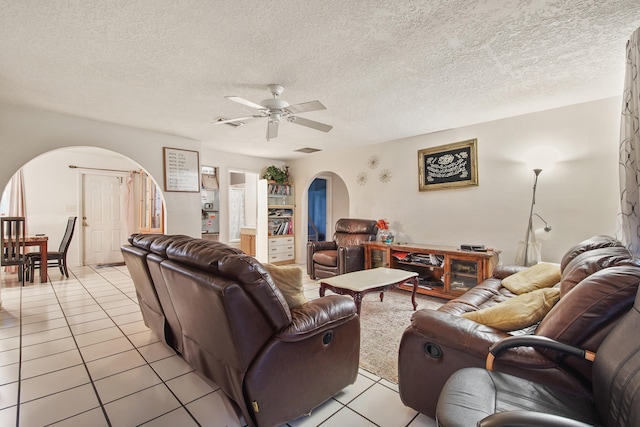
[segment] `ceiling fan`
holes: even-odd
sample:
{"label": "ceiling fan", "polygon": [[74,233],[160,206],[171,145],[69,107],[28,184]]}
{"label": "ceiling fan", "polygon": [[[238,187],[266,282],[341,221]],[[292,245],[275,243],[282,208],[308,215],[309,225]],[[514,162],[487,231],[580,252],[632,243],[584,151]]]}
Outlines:
{"label": "ceiling fan", "polygon": [[332,126],[308,119],[296,116],[295,114],[327,109],[319,100],[290,105],[285,101],[278,98],[284,90],[284,86],[277,84],[269,84],[268,89],[273,98],[263,100],[259,104],[237,96],[224,96],[229,100],[257,109],[259,113],[249,116],[230,119],[219,119],[213,122],[213,124],[236,124],[244,120],[259,118],[268,118],[268,123],[266,137],[267,141],[277,137],[280,120],[285,118],[288,122],[312,128],[323,132],[327,132],[331,130]]}

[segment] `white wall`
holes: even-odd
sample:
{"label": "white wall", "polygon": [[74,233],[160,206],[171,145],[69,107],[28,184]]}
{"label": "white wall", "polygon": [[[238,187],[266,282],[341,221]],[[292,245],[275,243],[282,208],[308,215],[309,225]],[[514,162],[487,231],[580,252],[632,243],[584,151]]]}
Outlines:
{"label": "white wall", "polygon": [[[30,232],[42,232],[50,236],[51,245],[56,248],[64,230],[60,230],[60,224],[66,224],[66,217],[76,214],[81,217],[78,204],[78,169],[68,169],[69,164],[91,167],[126,170],[144,168],[163,190],[163,171],[162,146],[200,151],[200,164],[220,167],[221,206],[227,203],[228,169],[243,170],[260,173],[270,164],[283,165],[281,161],[271,160],[201,149],[201,143],[190,139],[128,127],[114,125],[66,115],[0,104],[0,188],[4,188],[14,173],[24,165],[27,194],[27,207],[30,220]],[[183,234],[199,237],[201,232],[201,206],[200,193],[163,192],[166,207],[165,228],[167,234]],[[80,262],[80,242],[76,233],[69,254],[69,262],[73,266]],[[221,238],[228,235],[228,221],[225,212],[221,220]],[[110,151],[99,151],[72,149],[87,146],[102,148]],[[55,151],[61,148],[71,148],[72,151]]]}
{"label": "white wall", "polygon": [[[534,174],[524,164],[526,152],[535,145],[553,145],[561,152],[562,159],[555,169],[541,173],[538,187],[536,211],[551,223],[554,231],[543,247],[543,260],[557,261],[568,247],[594,234],[615,234],[618,205],[618,181],[617,160],[621,101],[618,97],[573,106],[338,152],[318,153],[288,163],[296,186],[297,222],[297,262],[304,262],[306,256],[302,219],[307,187],[318,173],[333,172],[344,180],[349,197],[349,216],[375,219],[386,218],[399,241],[453,245],[464,243],[479,243],[502,250],[502,263],[513,263],[517,242],[525,235]],[[261,173],[269,164],[282,165],[281,161],[249,157],[202,149],[200,142],[165,134],[103,123],[54,113],[0,105],[0,189],[19,168],[44,153],[66,146],[96,146],[120,153],[146,170],[158,183],[162,184],[162,146],[201,151],[199,163],[219,167],[221,189],[226,189],[229,169]],[[473,138],[478,138],[479,186],[428,192],[418,192],[417,150]],[[166,233],[200,236],[200,193],[165,193],[166,211]],[[381,183],[377,176],[383,168],[391,172],[391,182]],[[374,154],[381,158],[377,169],[369,169],[367,161]],[[360,172],[368,173],[366,185],[359,185],[355,179]],[[221,190],[221,207],[227,202],[227,191]],[[227,220],[221,215],[221,239]],[[345,210],[346,201],[336,208]]]}
{"label": "white wall", "polygon": [[[345,180],[350,198],[350,216],[375,219],[386,218],[399,241],[457,246],[463,243],[484,244],[502,251],[501,259],[504,264],[513,264],[518,240],[524,239],[528,220],[534,175],[525,165],[526,154],[533,146],[554,146],[560,154],[560,161],[553,170],[542,172],[539,179],[535,211],[545,218],[554,229],[543,247],[542,260],[557,262],[570,246],[595,234],[615,235],[618,206],[618,147],[621,99],[616,97],[587,103],[363,147],[336,152],[318,153],[288,163],[298,188],[309,184],[318,173],[325,171],[333,172]],[[426,192],[418,192],[418,150],[475,138],[478,140],[478,162],[479,186]],[[305,260],[305,244],[302,233],[298,231],[297,260]],[[384,184],[377,178],[384,168],[391,172],[391,180]],[[376,169],[368,168],[368,159],[373,155],[379,156],[380,162]],[[355,179],[361,171],[369,176],[365,185],[359,185]],[[297,205],[306,202],[299,189],[295,196]]]}
{"label": "white wall", "polygon": [[[107,149],[121,154],[138,164],[144,169],[159,183],[163,184],[163,147],[168,147],[200,151],[201,142],[190,139],[149,131],[104,123],[77,117],[31,109],[0,105],[0,188],[4,188],[14,173],[21,167],[37,156],[58,148],[74,146],[92,146]],[[167,233],[200,236],[201,229],[200,193],[163,192],[166,204],[165,229]]]}

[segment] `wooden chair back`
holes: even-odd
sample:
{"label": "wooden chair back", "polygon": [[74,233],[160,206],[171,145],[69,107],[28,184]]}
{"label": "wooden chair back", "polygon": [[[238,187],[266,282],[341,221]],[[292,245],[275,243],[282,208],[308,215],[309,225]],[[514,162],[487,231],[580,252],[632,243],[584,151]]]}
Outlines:
{"label": "wooden chair back", "polygon": [[25,218],[23,217],[0,217],[2,241],[2,256],[0,260],[0,265],[7,266],[20,265],[24,265],[24,259],[26,243]]}

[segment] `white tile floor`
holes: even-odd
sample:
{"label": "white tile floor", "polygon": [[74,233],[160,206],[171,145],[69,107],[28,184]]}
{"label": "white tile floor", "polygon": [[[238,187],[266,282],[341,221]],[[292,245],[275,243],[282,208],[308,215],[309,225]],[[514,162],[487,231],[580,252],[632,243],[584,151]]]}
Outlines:
{"label": "white tile floor", "polygon": [[[100,268],[80,267],[72,269],[69,279],[63,278],[54,268],[50,272],[50,282],[45,284],[35,283],[20,287],[15,274],[0,273],[2,309],[0,313],[0,425],[25,427],[50,425],[61,426],[243,426],[231,403],[217,386],[203,380],[170,348],[158,340],[143,323],[132,282],[125,266]],[[288,422],[290,426],[408,426],[415,427],[436,425],[433,420],[403,405],[397,393],[397,386],[362,369],[356,382],[313,411],[312,415]],[[319,285],[305,276],[305,292],[308,298],[317,298]]]}

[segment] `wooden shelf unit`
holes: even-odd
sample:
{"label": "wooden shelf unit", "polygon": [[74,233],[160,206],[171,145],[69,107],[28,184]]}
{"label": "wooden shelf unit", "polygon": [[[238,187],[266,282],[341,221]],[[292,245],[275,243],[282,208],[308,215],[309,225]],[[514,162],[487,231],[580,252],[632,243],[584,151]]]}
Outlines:
{"label": "wooden shelf unit", "polygon": [[295,210],[294,199],[294,186],[290,183],[278,184],[269,180],[267,188],[267,196],[268,200],[267,204],[268,238],[268,262],[274,264],[289,264],[295,262],[294,225],[294,214]]}
{"label": "wooden shelf unit", "polygon": [[[456,247],[422,244],[389,244],[377,242],[365,242],[365,269],[382,267],[402,269],[417,272],[419,276],[419,282],[418,293],[448,299],[456,298],[489,277],[498,262],[498,254],[493,251],[482,252],[464,251]],[[412,290],[412,287],[400,286],[401,289]]]}

